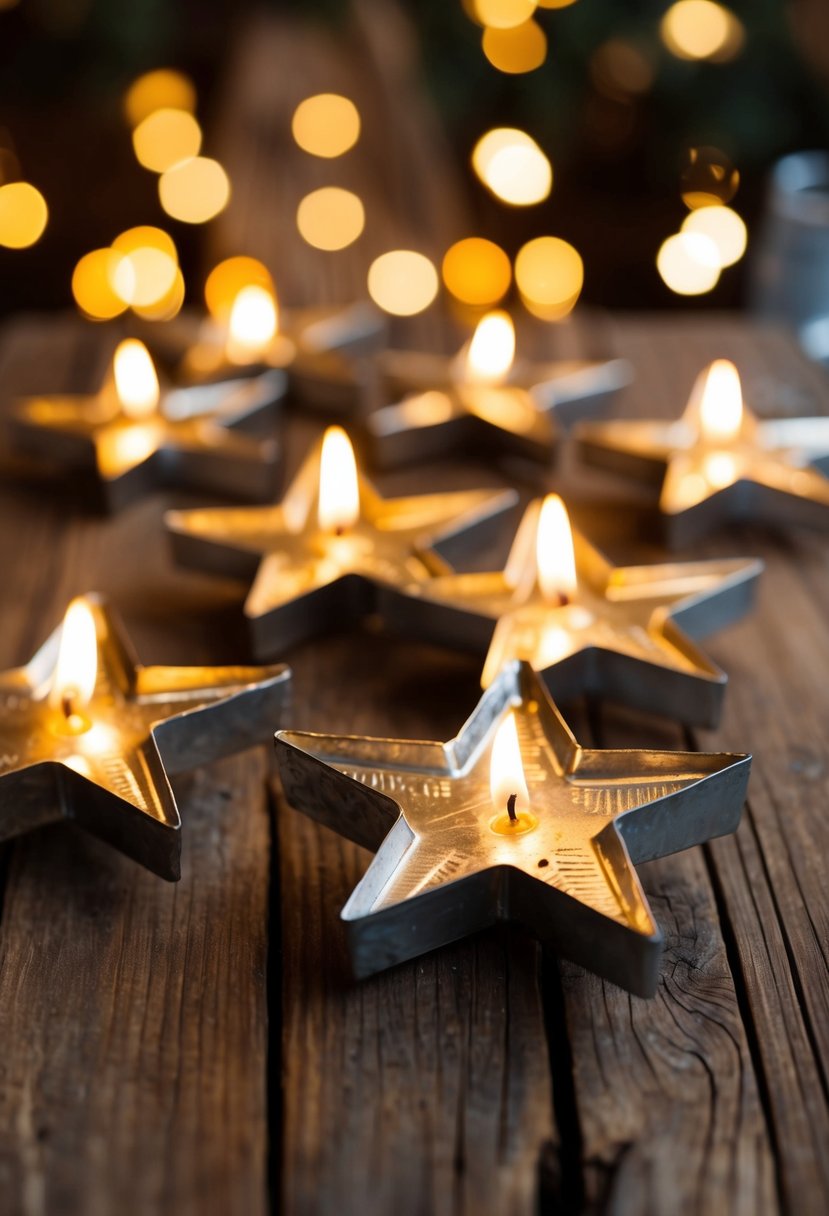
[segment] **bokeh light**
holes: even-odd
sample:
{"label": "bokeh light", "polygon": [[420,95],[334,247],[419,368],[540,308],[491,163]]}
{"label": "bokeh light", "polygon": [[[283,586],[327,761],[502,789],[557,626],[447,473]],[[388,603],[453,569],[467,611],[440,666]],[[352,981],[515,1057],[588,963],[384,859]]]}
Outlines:
{"label": "bokeh light", "polygon": [[274,286],[271,274],[261,261],[247,255],[237,255],[224,260],[216,265],[207,277],[204,292],[207,309],[216,320],[225,321],[229,318],[237,297],[241,291],[247,287],[259,287],[274,295]]}
{"label": "bokeh light", "polygon": [[141,310],[157,306],[174,291],[178,266],[178,256],[175,244],[169,234],[156,227],[145,225],[128,229],[112,241],[112,250],[121,257],[112,266],[111,285],[115,294],[126,304]]}
{"label": "bokeh light", "polygon": [[713,146],[702,146],[689,148],[681,174],[681,192],[684,203],[691,209],[730,202],[737,191],[740,179],[738,171],[725,153]]}
{"label": "bokeh light", "polygon": [[547,9],[551,10],[565,8],[570,6],[576,2],[576,0],[537,0],[537,7],[543,9]]}
{"label": "bokeh light", "polygon": [[197,156],[178,164],[161,175],[158,185],[160,201],[165,212],[173,218],[183,222],[194,224],[205,223],[220,213],[227,204],[230,196],[230,183],[222,165],[210,158]]}
{"label": "bokeh light", "polygon": [[149,72],[136,79],[129,88],[125,97],[125,109],[128,121],[132,127],[136,127],[146,118],[156,110],[167,108],[194,112],[196,107],[196,90],[191,80],[184,74],[175,70],[163,68]]}
{"label": "bokeh light", "polygon": [[180,268],[176,268],[173,280],[169,290],[151,303],[146,305],[134,304],[133,311],[145,320],[156,321],[167,321],[176,316],[183,306],[185,295],[185,282]]}
{"label": "bokeh light", "polygon": [[342,249],[352,244],[362,233],[365,222],[364,208],[360,198],[352,192],[341,188],[328,186],[318,189],[305,196],[299,203],[296,220],[299,233],[309,245],[322,250],[333,251]]}
{"label": "bokeh light", "polygon": [[514,206],[527,206],[537,204],[548,197],[552,188],[552,167],[548,159],[536,142],[524,131],[514,128],[494,128],[480,138],[473,149],[472,164],[477,176],[495,197]]}
{"label": "bokeh light", "polygon": [[511,282],[512,268],[507,254],[495,242],[479,237],[468,237],[457,242],[445,253],[442,264],[442,277],[447,290],[457,299],[466,304],[483,307],[494,304],[501,300],[508,290]]}
{"label": "bokeh light", "polygon": [[708,60],[723,62],[733,58],[741,50],[745,36],[745,30],[738,18],[728,9],[712,0],[678,0],[664,14],[660,23],[660,34],[667,49],[678,58],[689,60]]}
{"label": "bokeh light", "polygon": [[439,281],[437,272],[431,260],[421,253],[409,250],[393,250],[379,256],[372,263],[368,271],[367,284],[370,296],[381,309],[393,315],[408,316],[421,312],[433,302],[438,291]]}
{"label": "bokeh light", "polygon": [[140,164],[151,171],[162,173],[182,161],[196,156],[201,149],[202,135],[200,127],[193,115],[185,110],[165,108],[154,111],[134,129],[132,137],[135,154]]}
{"label": "bokeh light", "polygon": [[680,231],[700,234],[711,239],[718,250],[720,269],[735,264],[744,254],[747,244],[747,231],[745,223],[739,215],[729,207],[720,205],[701,208],[691,212],[685,219]]}
{"label": "bokeh light", "polygon": [[536,8],[536,0],[474,0],[474,11],[476,19],[484,26],[496,29],[507,29],[521,25],[531,18]]}
{"label": "bokeh light", "polygon": [[90,319],[102,321],[112,319],[125,311],[128,305],[117,293],[113,286],[119,265],[124,260],[123,255],[111,248],[101,248],[92,251],[80,258],[73,272],[71,286],[73,297],[79,309]]}
{"label": "bokeh light", "polygon": [[360,133],[360,117],[356,105],[348,98],[339,94],[323,93],[306,98],[295,110],[292,120],[292,134],[299,147],[309,154],[324,158],[333,158],[342,155],[356,144]]}
{"label": "bokeh light", "polygon": [[664,241],[657,255],[657,269],[664,283],[674,292],[681,295],[697,295],[710,291],[718,282],[720,271],[719,253],[717,247],[709,237],[694,233],[681,232],[671,236]]}
{"label": "bokeh light", "polygon": [[14,249],[26,248],[36,243],[45,229],[48,219],[48,208],[42,193],[29,183],[19,181],[0,186],[0,245]]}
{"label": "bokeh light", "polygon": [[522,247],[515,259],[515,280],[523,303],[530,312],[544,320],[558,320],[567,315],[573,308],[582,290],[584,275],[583,262],[577,250],[564,239],[543,235],[530,241]]}
{"label": "bokeh light", "polygon": [[547,38],[545,32],[537,22],[531,19],[521,24],[507,29],[485,28],[482,37],[482,48],[485,56],[494,67],[507,74],[521,74],[535,70],[544,63],[547,52]]}
{"label": "bokeh light", "polygon": [[631,41],[616,36],[602,43],[591,57],[590,70],[593,82],[600,91],[611,96],[636,96],[647,92],[654,82],[654,70],[651,62],[644,50]]}

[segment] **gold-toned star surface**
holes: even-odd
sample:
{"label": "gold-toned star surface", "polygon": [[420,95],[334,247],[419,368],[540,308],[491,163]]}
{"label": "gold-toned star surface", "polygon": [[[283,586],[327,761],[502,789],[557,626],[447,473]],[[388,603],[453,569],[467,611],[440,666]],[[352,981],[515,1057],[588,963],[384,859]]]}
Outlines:
{"label": "gold-toned star surface", "polygon": [[562,432],[577,419],[594,416],[605,407],[615,393],[631,381],[630,365],[622,359],[564,361],[540,364],[517,362],[502,382],[466,382],[452,375],[456,359],[413,352],[391,351],[377,358],[390,393],[405,392],[403,399],[369,413],[366,424],[373,459],[378,466],[386,467],[458,452],[481,451],[499,456],[513,454],[548,463]]}
{"label": "gold-toned star surface", "polygon": [[568,700],[588,692],[694,725],[715,727],[719,719],[727,676],[697,647],[695,640],[740,618],[751,606],[763,563],[745,558],[615,568],[579,531],[570,528],[562,505],[552,529],[541,527],[550,499],[532,501],[525,513],[503,571],[446,574],[411,589],[407,597],[429,607],[411,611],[408,629],[422,639],[487,653],[481,683],[486,688],[505,664],[516,659],[529,661],[558,700]]}
{"label": "gold-toned star surface", "polygon": [[90,655],[94,682],[77,730],[54,704],[53,693],[65,625],[60,625],[26,666],[0,674],[0,840],[64,819],[72,820],[169,881],[180,877],[180,817],[167,775],[182,772],[265,741],[270,736],[272,720],[280,718],[289,694],[290,673],[287,667],[178,667],[137,665],[121,624],[99,596],[81,596],[95,626]]}
{"label": "gold-toned star surface", "polygon": [[237,429],[271,408],[284,390],[282,373],[268,372],[244,381],[233,381],[165,392],[155,405],[132,414],[124,409],[109,380],[97,394],[39,396],[17,402],[9,419],[10,438],[18,454],[93,483],[103,509],[114,512],[136,499],[161,488],[189,488],[255,500],[270,497],[276,487],[279,470],[279,446],[273,437],[259,438]]}
{"label": "gold-toned star surface", "polygon": [[[338,428],[331,428],[345,440],[344,465],[323,477],[323,440],[312,449],[281,502],[269,507],[211,508],[168,512],[165,518],[178,562],[189,567],[253,580],[244,610],[250,626],[255,653],[263,657],[320,632],[343,627],[377,611],[384,587],[404,588],[450,570],[432,546],[486,522],[516,502],[513,491],[481,489],[384,499],[357,470],[348,440]],[[323,487],[337,494],[337,486],[346,486],[346,496],[327,526],[321,517]]]}
{"label": "gold-toned star surface", "polygon": [[580,424],[575,433],[578,451],[587,462],[629,476],[661,482],[659,506],[669,544],[686,544],[723,523],[738,520],[759,521],[777,526],[788,523],[826,528],[829,522],[829,417],[760,420],[743,404],[736,368],[719,359],[701,374],[684,414],[677,420],[615,420]]}
{"label": "gold-toned star surface", "polygon": [[[562,954],[637,994],[652,995],[658,979],[661,936],[633,866],[735,830],[740,819],[751,759],[744,755],[586,749],[577,742],[529,664],[514,663],[502,670],[456,738],[446,743],[329,736],[282,730],[276,737],[279,771],[288,804],[377,854],[342,911],[355,973],[364,977],[504,920],[516,921],[536,932]],[[495,751],[509,752],[509,731],[513,731],[516,771],[496,772]],[[511,821],[508,795],[510,788],[524,803]]]}

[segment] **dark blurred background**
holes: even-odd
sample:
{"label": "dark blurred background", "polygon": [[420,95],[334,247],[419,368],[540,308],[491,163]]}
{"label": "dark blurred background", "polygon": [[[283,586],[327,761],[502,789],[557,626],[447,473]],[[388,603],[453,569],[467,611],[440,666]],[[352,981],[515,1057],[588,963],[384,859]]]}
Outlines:
{"label": "dark blurred background", "polygon": [[[525,240],[551,231],[574,245],[585,263],[584,302],[621,308],[728,307],[742,303],[769,170],[778,157],[794,149],[829,147],[829,4],[824,0],[748,0],[698,11],[698,23],[726,12],[728,35],[716,51],[701,58],[671,49],[665,0],[581,0],[555,8],[538,8],[531,18],[546,37],[545,61],[531,71],[500,71],[482,51],[482,27],[472,0],[407,0],[401,6],[417,41],[420,77],[427,104],[435,108],[456,162],[474,232],[500,244],[512,258]],[[155,177],[137,164],[124,111],[125,90],[139,74],[164,65],[180,69],[194,81],[207,152],[228,98],[228,63],[244,25],[263,4],[158,0],[0,0],[0,167],[3,183],[24,178],[43,192],[50,218],[42,237],[28,249],[0,249],[0,310],[70,307],[72,270],[84,253],[107,244],[131,224],[158,224],[174,235],[190,299],[197,303],[210,254],[207,227],[170,221],[160,207]],[[713,149],[729,184],[726,198],[748,227],[748,255],[722,272],[715,287],[694,297],[673,292],[656,269],[657,250],[690,212],[682,193],[693,187],[693,149]],[[552,163],[555,181],[549,198],[531,207],[506,207],[478,181],[468,162],[476,140],[492,126],[515,126],[532,135]],[[275,18],[339,29],[351,21],[349,4],[305,0],[300,4],[272,4]]]}

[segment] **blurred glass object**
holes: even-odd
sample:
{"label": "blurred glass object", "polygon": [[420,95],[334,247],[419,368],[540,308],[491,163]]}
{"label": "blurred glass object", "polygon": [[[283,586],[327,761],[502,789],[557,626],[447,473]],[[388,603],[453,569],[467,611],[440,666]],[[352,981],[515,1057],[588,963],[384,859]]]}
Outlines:
{"label": "blurred glass object", "polygon": [[755,312],[762,316],[787,323],[798,331],[809,353],[824,360],[829,360],[829,273],[829,152],[797,152],[781,159],[774,168],[769,187],[766,213],[760,232],[751,288],[751,303]]}

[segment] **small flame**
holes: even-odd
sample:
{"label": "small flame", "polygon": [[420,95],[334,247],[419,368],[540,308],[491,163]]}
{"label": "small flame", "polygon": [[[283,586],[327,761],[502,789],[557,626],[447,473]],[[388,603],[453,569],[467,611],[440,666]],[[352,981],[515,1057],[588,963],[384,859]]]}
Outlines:
{"label": "small flame", "polygon": [[235,299],[230,313],[227,353],[232,362],[243,363],[252,362],[264,352],[273,340],[278,330],[278,306],[275,298],[269,290],[256,284],[241,289]]}
{"label": "small flame", "polygon": [[326,430],[323,440],[320,463],[320,479],[318,505],[318,523],[323,531],[341,533],[357,521],[360,509],[359,486],[355,456],[349,437],[341,427],[333,426]]}
{"label": "small flame", "polygon": [[544,498],[539,516],[536,543],[537,574],[539,587],[544,598],[551,603],[567,602],[577,591],[577,580],[573,538],[567,510],[561,498],[555,494],[549,494]]}
{"label": "small flame", "polygon": [[529,796],[520,752],[515,715],[511,711],[504,719],[496,732],[492,747],[490,765],[490,787],[493,806],[496,812],[506,812],[514,795],[513,810],[515,816],[529,812]]}
{"label": "small flame", "polygon": [[57,661],[55,667],[50,694],[50,705],[62,713],[73,730],[85,729],[83,712],[90,702],[95,686],[97,674],[97,636],[94,616],[87,602],[79,596],[69,604],[62,625]]}
{"label": "small flame", "polygon": [[126,339],[119,344],[114,354],[113,369],[117,397],[125,416],[135,420],[146,418],[153,414],[158,405],[160,393],[157,375],[151,356],[143,343],[135,339]]}
{"label": "small flame", "polygon": [[739,374],[734,364],[727,360],[720,359],[713,362],[707,370],[702,390],[699,411],[702,439],[716,443],[728,443],[737,438],[743,422],[743,401]]}
{"label": "small flame", "polygon": [[510,315],[503,310],[496,310],[485,315],[478,323],[468,348],[466,360],[465,377],[470,383],[485,384],[497,384],[504,380],[512,366],[515,350],[515,329]]}

